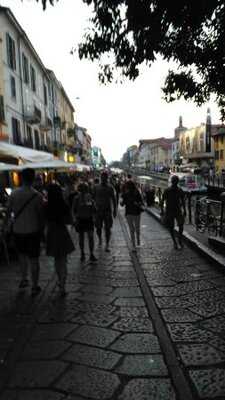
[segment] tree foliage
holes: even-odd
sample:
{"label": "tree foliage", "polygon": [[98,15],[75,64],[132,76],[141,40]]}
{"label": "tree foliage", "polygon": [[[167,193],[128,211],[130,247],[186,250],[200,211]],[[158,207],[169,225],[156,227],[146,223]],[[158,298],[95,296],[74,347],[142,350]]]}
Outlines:
{"label": "tree foliage", "polygon": [[[215,94],[223,116],[225,117],[224,107],[225,103],[225,47],[224,43],[225,33],[225,0],[91,0],[83,0],[87,5],[92,7],[93,11],[90,24],[78,48],[79,57],[98,61],[101,67],[99,77],[102,82],[112,81],[119,70],[122,76],[133,80],[138,77],[141,65],[145,62],[149,67],[159,56],[167,61],[174,61],[175,68],[169,71],[163,89],[164,96],[167,101],[172,101],[183,96],[186,100],[191,99],[200,105],[209,100],[210,94]],[[41,0],[45,7],[48,0]],[[54,0],[48,1],[54,4]]]}

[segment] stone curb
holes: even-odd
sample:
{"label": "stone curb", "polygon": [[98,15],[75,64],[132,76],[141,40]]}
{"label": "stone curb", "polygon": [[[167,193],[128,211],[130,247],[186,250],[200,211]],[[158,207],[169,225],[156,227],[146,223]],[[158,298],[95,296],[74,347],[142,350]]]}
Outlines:
{"label": "stone curb", "polygon": [[[183,236],[185,240],[188,244],[189,244],[198,252],[210,261],[214,263],[219,267],[225,268],[225,264],[224,257],[218,254],[214,251],[208,247],[203,244],[187,232],[184,229]],[[160,215],[154,210],[148,208],[148,210],[146,207],[146,212],[153,217],[160,223],[162,224]],[[177,228],[175,228],[176,230],[177,232]]]}

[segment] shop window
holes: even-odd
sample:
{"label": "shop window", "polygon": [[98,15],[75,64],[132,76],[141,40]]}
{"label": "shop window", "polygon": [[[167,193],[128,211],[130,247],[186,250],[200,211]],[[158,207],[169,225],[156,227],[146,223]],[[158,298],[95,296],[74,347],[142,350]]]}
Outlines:
{"label": "shop window", "polygon": [[224,153],[223,155],[224,151],[225,150],[220,150],[220,160],[223,160],[224,158]]}
{"label": "shop window", "polygon": [[32,133],[32,129],[28,124],[27,126],[27,143],[28,147],[33,148],[33,142]]}

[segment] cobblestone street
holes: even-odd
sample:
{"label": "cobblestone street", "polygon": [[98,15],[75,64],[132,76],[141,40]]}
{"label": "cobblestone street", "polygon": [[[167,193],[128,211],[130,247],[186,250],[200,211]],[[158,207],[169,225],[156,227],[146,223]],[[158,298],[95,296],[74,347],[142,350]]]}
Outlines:
{"label": "cobblestone street", "polygon": [[59,295],[54,276],[53,262],[43,256],[41,260],[41,285],[44,290],[35,300],[31,298],[29,290],[20,296],[17,289],[20,278],[15,266],[8,267],[0,266],[0,309],[1,326],[0,335],[0,400],[79,400],[83,399],[116,400],[162,400],[225,399],[225,274],[186,245],[182,251],[174,250],[168,233],[157,221],[147,214],[142,213],[142,246],[136,254],[131,252],[125,221],[122,212],[114,222],[111,253],[106,253],[99,247],[96,252],[98,264],[80,264],[78,247],[69,259],[68,295],[62,299]]}

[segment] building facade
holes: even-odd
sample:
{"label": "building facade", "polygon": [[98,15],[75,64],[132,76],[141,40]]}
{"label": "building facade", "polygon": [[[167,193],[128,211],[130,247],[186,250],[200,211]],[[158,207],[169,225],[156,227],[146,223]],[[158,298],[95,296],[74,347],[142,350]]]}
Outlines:
{"label": "building facade", "polygon": [[214,144],[215,156],[215,172],[216,174],[220,174],[223,171],[225,171],[225,127],[223,126],[219,126],[214,130],[213,135]]}

